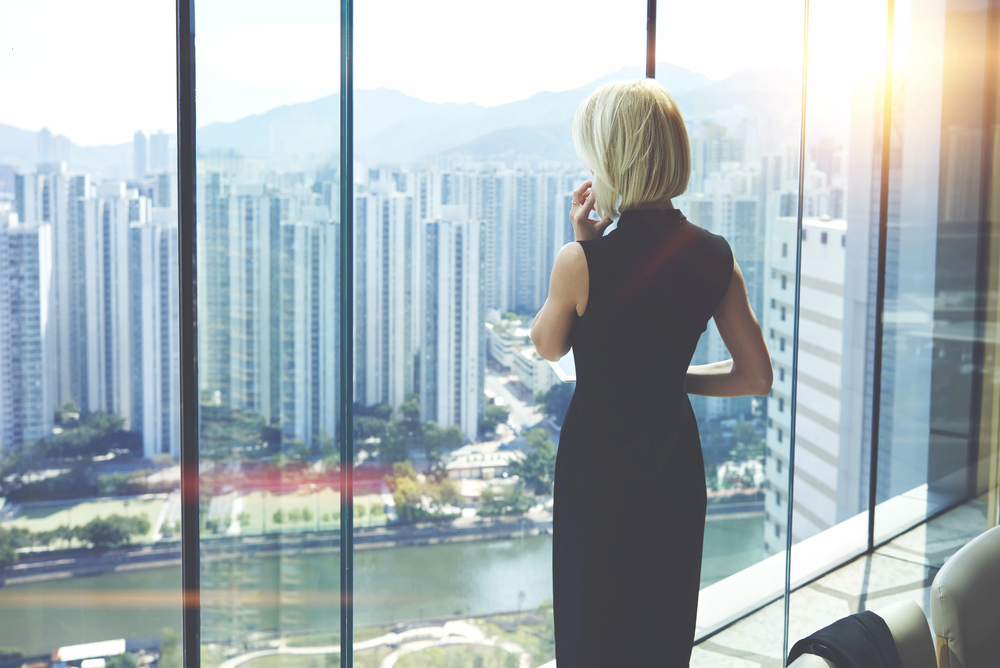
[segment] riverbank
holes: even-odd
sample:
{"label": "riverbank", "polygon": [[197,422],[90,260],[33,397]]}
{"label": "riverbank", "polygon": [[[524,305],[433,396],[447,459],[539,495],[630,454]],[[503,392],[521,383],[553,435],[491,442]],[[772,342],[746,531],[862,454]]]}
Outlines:
{"label": "riverbank", "polygon": [[[517,610],[532,611],[551,599],[551,536],[544,531],[533,537],[527,527],[508,526],[508,538],[493,540],[462,540],[427,544],[424,535],[393,549],[358,549],[354,556],[354,619],[356,641],[399,630],[396,625],[442,624],[448,621]],[[206,644],[218,643],[221,662],[231,649],[242,649],[242,643],[265,634],[275,641],[296,636],[295,644],[323,645],[336,643],[317,636],[339,627],[339,554],[328,540],[326,545],[313,545],[313,536],[285,535],[285,550],[270,540],[270,552],[237,550],[238,545],[205,540],[218,557],[202,562],[202,636]],[[49,652],[55,647],[117,637],[140,638],[163,635],[164,629],[180,630],[182,598],[180,561],[163,568],[148,567],[165,556],[137,548],[129,560],[147,559],[142,569],[115,569],[90,577],[66,577],[60,580],[25,582],[0,589],[0,645],[14,647],[28,655]],[[765,558],[763,517],[709,521],[706,526],[701,587],[706,587]],[[244,668],[262,668],[275,659],[261,658]],[[375,531],[370,546],[384,542]],[[529,638],[510,637],[524,647]],[[385,647],[369,653],[389,652]]]}
{"label": "riverbank", "polygon": [[[181,564],[181,548],[179,540],[148,546],[101,552],[86,549],[56,550],[23,554],[19,563],[0,572],[0,586],[4,587],[77,577],[90,577],[108,573],[174,566]],[[354,550],[371,550],[477,541],[511,539],[551,532],[552,521],[549,517],[483,518],[473,521],[457,521],[356,529],[354,536]],[[278,533],[261,536],[204,536],[200,544],[201,559],[207,561],[244,556],[304,555],[328,552],[340,553],[340,531],[313,532]]]}
{"label": "riverbank", "polygon": [[[22,553],[19,563],[0,572],[0,588],[77,577],[92,577],[108,573],[177,566],[181,563],[180,541],[161,541],[152,545],[102,552],[82,548]],[[467,542],[512,539],[551,533],[552,526],[551,512],[539,511],[520,517],[498,517],[492,518],[464,517],[445,522],[434,522],[355,529],[353,548],[357,551]],[[302,555],[328,552],[340,553],[340,530],[287,532],[258,535],[204,535],[200,544],[201,559],[207,561],[244,556]],[[720,504],[709,507],[707,521],[750,520],[764,516],[758,504],[746,503],[724,508]]]}

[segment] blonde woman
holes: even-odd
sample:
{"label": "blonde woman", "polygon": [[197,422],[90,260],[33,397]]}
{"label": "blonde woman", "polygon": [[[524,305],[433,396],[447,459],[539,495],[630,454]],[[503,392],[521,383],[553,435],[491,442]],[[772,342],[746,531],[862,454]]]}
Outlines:
{"label": "blonde woman", "polygon": [[[576,390],[563,424],[555,474],[553,566],[556,657],[559,668],[582,666],[687,666],[695,632],[706,502],[704,468],[696,421],[687,395],[732,396],[768,394],[773,379],[770,358],[760,327],[750,307],[743,276],[725,239],[689,223],[670,201],[686,189],[692,165],[685,124],[671,95],[649,79],[610,83],[598,89],[577,110],[573,128],[576,150],[594,176],[575,190],[571,216],[577,241],[562,247],[554,263],[548,298],[532,324],[531,337],[542,357],[556,361],[573,348],[577,372]],[[699,338],[713,317],[732,359],[707,365],[689,366]],[[590,219],[594,209],[602,219]],[[616,228],[604,233],[614,219]]]}

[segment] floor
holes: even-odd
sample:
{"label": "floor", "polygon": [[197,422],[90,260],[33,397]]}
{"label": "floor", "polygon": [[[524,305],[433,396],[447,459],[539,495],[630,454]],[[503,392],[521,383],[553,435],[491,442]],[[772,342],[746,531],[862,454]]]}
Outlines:
{"label": "floor", "polygon": [[[899,536],[870,555],[863,556],[795,591],[790,598],[790,643],[849,614],[868,609],[875,610],[903,599],[912,599],[929,613],[929,589],[936,574],[946,560],[970,540],[986,529],[986,500],[977,499],[955,508]],[[697,645],[692,653],[691,666],[696,668],[722,666],[735,668],[780,667],[782,663],[784,600],[778,600],[741,620]]]}

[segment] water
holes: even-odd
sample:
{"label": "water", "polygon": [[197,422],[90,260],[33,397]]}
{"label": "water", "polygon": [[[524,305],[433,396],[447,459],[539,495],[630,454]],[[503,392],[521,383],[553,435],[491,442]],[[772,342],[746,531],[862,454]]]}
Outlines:
{"label": "water", "polygon": [[[357,624],[382,623],[410,619],[531,609],[551,599],[551,536],[540,536],[518,539],[359,551],[355,553],[355,620]],[[0,647],[12,647],[28,654],[47,653],[57,646],[115,638],[159,636],[165,628],[180,632],[180,567],[169,567],[0,588]],[[203,638],[221,640],[255,630],[283,629],[287,631],[332,630],[339,626],[339,555],[333,552],[302,555],[275,555],[209,562],[203,566]],[[763,518],[756,517],[707,522],[702,587],[763,559]]]}

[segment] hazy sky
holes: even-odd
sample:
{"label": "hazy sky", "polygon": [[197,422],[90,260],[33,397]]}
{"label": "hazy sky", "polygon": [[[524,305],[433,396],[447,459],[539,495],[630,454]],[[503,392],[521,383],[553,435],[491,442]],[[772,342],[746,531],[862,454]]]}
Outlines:
{"label": "hazy sky", "polygon": [[[515,0],[493,3],[464,0],[355,0],[355,85],[359,88],[389,87],[434,102],[470,102],[491,105],[521,99],[539,91],[572,89],[625,66],[644,63],[646,0],[561,1]],[[130,141],[134,130],[175,129],[175,3],[170,0],[0,0],[0,122],[33,131],[45,127],[82,145]],[[327,0],[197,0],[198,124],[233,120],[281,105],[309,100],[336,92],[339,86],[339,2]],[[748,67],[782,64],[798,67],[802,41],[802,0],[659,2],[657,58],[720,79]],[[824,22],[843,20],[844,11],[830,11]],[[825,5],[844,7],[839,0],[815,0],[812,5]]]}

